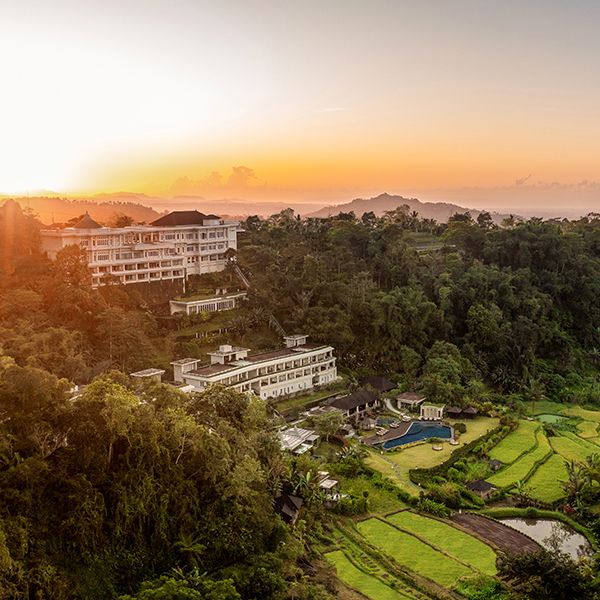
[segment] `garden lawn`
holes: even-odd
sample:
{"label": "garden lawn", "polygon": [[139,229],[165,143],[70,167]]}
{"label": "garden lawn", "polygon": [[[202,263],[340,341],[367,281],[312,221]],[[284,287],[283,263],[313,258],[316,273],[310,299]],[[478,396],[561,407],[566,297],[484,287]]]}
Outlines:
{"label": "garden lawn", "polygon": [[397,510],[408,507],[408,506],[397,498],[397,493],[376,487],[375,481],[363,475],[356,478],[342,478],[335,476],[336,479],[342,479],[342,492],[348,494],[362,497],[364,492],[368,492],[369,507],[369,512],[378,515],[384,515]]}
{"label": "garden lawn", "polygon": [[585,462],[586,458],[592,454],[598,452],[598,447],[594,444],[587,441],[569,432],[550,438],[550,444],[555,451],[567,460],[573,460],[581,462]]}
{"label": "garden lawn", "polygon": [[443,522],[408,511],[403,511],[387,517],[391,523],[403,529],[416,533],[431,543],[437,546],[446,552],[488,575],[495,575],[497,571],[496,566],[496,556],[493,550],[488,546],[474,537]]}
{"label": "garden lawn", "polygon": [[[413,468],[430,468],[438,465],[449,458],[453,450],[458,447],[451,446],[447,443],[442,443],[442,451],[433,451],[431,443],[425,443],[401,450],[397,452],[389,452],[385,453],[385,457],[393,462],[400,467],[400,471],[402,475],[408,477],[408,471]],[[498,426],[499,420],[495,418],[488,418],[484,417],[467,422],[467,433],[460,435],[461,446],[478,438],[486,433],[493,428]],[[377,456],[380,451],[370,450],[371,454]]]}
{"label": "garden lawn", "polygon": [[544,433],[541,430],[536,433],[538,444],[537,448],[523,456],[511,465],[504,467],[498,472],[487,478],[490,483],[498,487],[506,487],[524,479],[534,467],[536,462],[545,458],[552,450]]}
{"label": "garden lawn", "polygon": [[598,437],[598,422],[588,421],[583,421],[576,426],[579,431],[579,436],[585,439]]}
{"label": "garden lawn", "polygon": [[338,550],[325,555],[328,560],[336,567],[339,578],[352,587],[357,589],[374,600],[403,600],[411,597],[394,590],[375,577],[368,574],[355,567],[342,551]]}
{"label": "garden lawn", "polygon": [[565,493],[559,480],[566,481],[568,477],[564,462],[564,457],[558,454],[553,454],[544,464],[543,463],[527,483],[527,487],[531,490],[532,497],[542,502],[550,504],[564,497]]}
{"label": "garden lawn", "polygon": [[519,420],[519,427],[496,445],[489,453],[490,458],[499,460],[505,463],[513,463],[520,455],[529,450],[534,446],[536,440],[535,433],[540,426],[539,422]]}
{"label": "garden lawn", "polygon": [[392,465],[383,456],[376,452],[370,452],[365,461],[367,465],[377,470],[387,477],[396,485],[401,489],[416,497],[421,489],[413,484],[408,477],[408,470],[401,472],[400,468],[392,468]]}
{"label": "garden lawn", "polygon": [[399,531],[390,525],[377,519],[369,519],[358,524],[359,531],[373,544],[379,547],[398,562],[411,570],[447,587],[451,585],[460,577],[471,574],[470,569],[426,544],[410,534]]}

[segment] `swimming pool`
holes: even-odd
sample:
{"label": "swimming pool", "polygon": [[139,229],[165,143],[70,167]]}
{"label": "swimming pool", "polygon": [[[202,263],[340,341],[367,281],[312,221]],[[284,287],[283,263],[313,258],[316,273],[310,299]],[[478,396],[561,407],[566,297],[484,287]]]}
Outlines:
{"label": "swimming pool", "polygon": [[413,422],[410,427],[404,435],[395,439],[389,440],[383,443],[383,448],[387,450],[392,448],[435,437],[447,440],[452,437],[452,431],[450,427],[432,423],[423,423]]}

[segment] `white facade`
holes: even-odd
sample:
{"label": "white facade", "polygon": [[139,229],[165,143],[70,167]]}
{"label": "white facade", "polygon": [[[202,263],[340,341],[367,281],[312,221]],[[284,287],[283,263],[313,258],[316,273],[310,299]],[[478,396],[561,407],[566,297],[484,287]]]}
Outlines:
{"label": "white facade", "polygon": [[233,309],[239,305],[240,300],[247,296],[247,292],[239,292],[237,293],[225,294],[217,296],[195,300],[169,300],[171,315],[180,314],[186,314],[190,315],[205,312],[213,312]]}
{"label": "white facade", "polygon": [[228,386],[239,392],[252,392],[264,400],[273,397],[296,393],[333,382],[338,376],[332,346],[303,344],[260,354],[248,355],[249,349],[225,345],[211,354],[211,365],[199,368],[200,359],[188,358],[172,362],[175,381],[193,385],[196,391],[203,391],[208,384],[217,383]]}
{"label": "white facade", "polygon": [[[226,263],[225,253],[230,248],[237,249],[237,232],[238,222],[225,222],[214,216],[207,217],[196,211],[184,211],[190,216],[187,220],[197,222],[175,225],[135,225],[122,228],[103,227],[94,222],[88,215],[73,227],[42,230],[42,250],[53,261],[58,251],[68,245],[78,245],[86,249],[94,288],[102,284],[102,277],[109,274],[115,276],[123,284],[182,279],[192,274],[199,274],[224,270]],[[185,213],[171,213],[169,216]]]}

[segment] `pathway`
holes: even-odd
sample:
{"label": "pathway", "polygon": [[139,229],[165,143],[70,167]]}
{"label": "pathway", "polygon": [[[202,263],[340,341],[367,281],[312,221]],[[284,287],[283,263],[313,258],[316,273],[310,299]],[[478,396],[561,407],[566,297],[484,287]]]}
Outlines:
{"label": "pathway", "polygon": [[396,414],[404,416],[402,415],[405,414],[401,412],[393,407],[392,404],[391,400],[388,398],[384,398],[384,399],[387,409]]}

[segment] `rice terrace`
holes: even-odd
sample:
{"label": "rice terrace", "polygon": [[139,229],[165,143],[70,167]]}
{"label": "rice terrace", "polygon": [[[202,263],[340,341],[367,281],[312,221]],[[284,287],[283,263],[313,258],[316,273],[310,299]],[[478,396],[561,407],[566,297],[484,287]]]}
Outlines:
{"label": "rice terrace", "polygon": [[[501,523],[500,519],[508,517],[525,518],[531,523],[540,518],[563,524],[569,531],[583,533],[596,549],[591,535],[572,518],[578,508],[573,508],[580,497],[572,490],[574,480],[582,475],[586,463],[591,474],[600,454],[600,412],[543,400],[512,423],[504,418],[482,416],[468,423],[457,447],[446,443],[438,453],[432,451],[431,441],[391,448],[385,453],[380,446],[369,447],[366,463],[384,475],[379,488],[398,489],[395,511],[389,503],[378,505],[373,497],[373,513],[366,518],[338,520],[334,549],[324,555],[336,567],[338,575],[349,587],[372,599],[420,598],[457,598],[457,593],[473,599],[477,589],[497,590],[489,598],[503,598],[498,581],[498,561],[506,554],[538,553],[543,547],[527,535]],[[453,502],[445,497],[443,503],[431,502],[423,493],[426,483],[442,497],[456,483],[463,485],[474,479],[489,483],[492,491],[487,501],[471,493],[472,509],[467,511],[447,509]],[[587,508],[588,518],[600,521],[598,505]]]}

